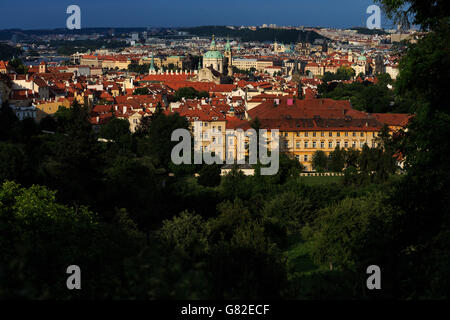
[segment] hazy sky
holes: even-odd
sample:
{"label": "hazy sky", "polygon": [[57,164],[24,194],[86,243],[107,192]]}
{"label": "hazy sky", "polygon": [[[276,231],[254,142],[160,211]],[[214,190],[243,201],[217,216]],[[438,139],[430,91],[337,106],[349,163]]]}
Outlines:
{"label": "hazy sky", "polygon": [[[317,26],[345,28],[355,26],[365,26],[368,16],[365,9],[375,2],[371,0],[229,0],[225,1],[211,0],[95,0],[0,0],[0,29],[17,28],[27,29],[56,28],[65,27],[67,18],[66,9],[70,5],[75,4],[81,7],[81,22],[83,27],[169,27],[211,25],[260,25],[265,24]],[[382,21],[382,27],[392,27],[383,16]]]}

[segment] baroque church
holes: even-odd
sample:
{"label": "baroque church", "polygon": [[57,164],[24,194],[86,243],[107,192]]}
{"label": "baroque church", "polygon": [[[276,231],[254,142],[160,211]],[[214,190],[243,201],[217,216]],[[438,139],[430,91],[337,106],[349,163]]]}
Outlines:
{"label": "baroque church", "polygon": [[202,64],[199,63],[199,69],[197,75],[191,80],[195,81],[214,82],[218,84],[222,83],[225,77],[227,76],[231,77],[233,75],[232,62],[232,54],[231,45],[228,39],[225,47],[225,51],[226,52],[222,53],[217,49],[215,39],[213,35],[209,50],[203,55]]}

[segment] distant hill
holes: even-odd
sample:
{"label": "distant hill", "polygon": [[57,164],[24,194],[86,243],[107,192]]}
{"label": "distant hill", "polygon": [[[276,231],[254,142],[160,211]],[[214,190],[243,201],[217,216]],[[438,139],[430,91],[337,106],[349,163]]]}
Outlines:
{"label": "distant hill", "polygon": [[313,42],[317,39],[326,39],[326,38],[313,31],[286,30],[284,29],[260,28],[255,31],[248,29],[233,29],[223,26],[203,26],[199,27],[183,28],[178,28],[179,31],[186,31],[193,35],[204,37],[211,37],[213,34],[219,37],[223,37],[238,38],[242,41],[262,41],[260,42],[268,41],[272,42],[276,40],[279,42],[288,43],[292,43],[299,42],[299,39],[306,42]]}
{"label": "distant hill", "polygon": [[376,35],[374,34],[383,35],[387,35],[388,33],[381,29],[370,29],[363,27],[353,27],[349,29],[352,30],[356,30],[358,33],[368,35]]}
{"label": "distant hill", "polygon": [[13,57],[15,56],[16,57],[20,56],[22,54],[22,50],[18,48],[13,47],[3,43],[0,43],[0,60],[9,60]]}
{"label": "distant hill", "polygon": [[260,28],[255,31],[248,29],[231,29],[225,26],[199,26],[201,27],[179,28],[153,28],[149,29],[140,27],[130,28],[83,28],[79,30],[70,30],[65,28],[32,30],[10,29],[0,30],[0,40],[11,40],[14,35],[16,41],[36,41],[36,37],[45,35],[56,34],[70,34],[87,35],[96,33],[110,39],[109,33],[113,29],[116,35],[147,31],[149,36],[164,38],[178,37],[177,31],[185,31],[192,35],[204,37],[210,37],[214,34],[219,37],[229,37],[246,41],[267,41],[272,42],[276,40],[282,43],[292,43],[299,42],[300,39],[305,42],[313,43],[317,39],[327,39],[313,31],[306,31],[264,28]]}
{"label": "distant hill", "polygon": [[94,34],[95,33],[103,35],[107,35],[111,29],[115,29],[114,30],[116,34],[136,32],[142,32],[147,30],[147,28],[107,28],[100,27],[98,28],[83,28],[79,30],[70,30],[66,28],[52,29],[20,30],[22,29],[8,29],[0,30],[0,40],[10,40],[14,34],[18,40],[31,40],[35,39],[35,36],[40,36],[54,34],[62,34],[67,35],[71,34],[84,35]]}

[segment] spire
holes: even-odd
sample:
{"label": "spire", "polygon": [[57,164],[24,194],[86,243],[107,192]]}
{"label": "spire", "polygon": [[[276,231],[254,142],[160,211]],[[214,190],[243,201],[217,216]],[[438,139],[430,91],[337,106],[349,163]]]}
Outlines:
{"label": "spire", "polygon": [[230,42],[228,36],[227,38],[227,42],[225,46],[225,50],[226,52],[230,52],[231,51],[231,47]]}
{"label": "spire", "polygon": [[151,64],[149,70],[149,72],[150,74],[155,73],[156,70],[154,64],[154,56],[152,51],[152,55]]}
{"label": "spire", "polygon": [[210,47],[211,50],[216,50],[216,47],[215,36],[213,33],[212,37],[212,41]]}

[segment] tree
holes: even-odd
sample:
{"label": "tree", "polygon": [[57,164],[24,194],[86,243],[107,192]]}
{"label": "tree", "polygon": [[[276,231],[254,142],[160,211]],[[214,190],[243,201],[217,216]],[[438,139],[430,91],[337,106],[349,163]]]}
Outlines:
{"label": "tree", "polygon": [[46,116],[40,121],[39,125],[41,130],[44,130],[52,132],[56,132],[57,128],[57,123],[54,117],[52,116]]}
{"label": "tree", "polygon": [[146,87],[141,87],[143,88],[138,88],[134,90],[133,95],[148,95],[149,93],[149,89]]}
{"label": "tree", "polygon": [[247,178],[242,171],[237,168],[235,165],[230,172],[223,177],[221,186],[223,191],[224,196],[229,199],[234,200],[235,198],[246,199],[249,195],[249,191],[247,185]]}
{"label": "tree", "polygon": [[209,98],[209,94],[205,91],[200,92],[195,89],[191,87],[183,87],[179,89],[175,92],[175,94],[171,97],[171,101],[175,102],[178,101],[182,100],[183,98],[188,99],[194,99]]}
{"label": "tree", "polygon": [[394,103],[396,100],[393,91],[388,88],[387,85],[390,81],[383,75],[381,75],[380,81],[375,84],[368,82],[361,83],[355,82],[348,84],[334,82],[321,84],[318,89],[320,97],[338,100],[350,100],[352,105],[355,109],[370,112],[382,113],[400,110],[403,106],[398,103]]}
{"label": "tree", "polygon": [[355,76],[355,72],[353,68],[349,67],[340,67],[336,72],[336,76],[337,76],[339,80],[349,80],[351,79]]}
{"label": "tree", "polygon": [[208,237],[210,245],[210,255],[208,267],[213,274],[212,279],[212,296],[217,299],[243,299],[276,298],[281,296],[281,291],[286,282],[285,264],[276,245],[272,243],[264,233],[264,228],[251,218],[250,213],[240,200],[232,202],[226,202],[218,206],[219,216],[208,221]]}
{"label": "tree", "polygon": [[448,196],[450,188],[450,164],[443,156],[450,153],[450,141],[441,137],[447,137],[450,133],[449,121],[450,117],[447,102],[450,98],[446,85],[450,80],[450,49],[448,45],[450,38],[448,1],[420,1],[414,0],[402,1],[380,0],[389,16],[405,20],[411,20],[429,32],[413,44],[409,44],[406,53],[399,62],[400,73],[396,81],[396,93],[403,102],[410,105],[415,114],[406,131],[398,134],[397,139],[400,144],[400,153],[405,159],[406,176],[402,179],[391,201],[405,213],[395,220],[397,230],[401,230],[397,236],[396,249],[398,253],[399,283],[399,292],[406,297],[428,297],[437,298],[448,297],[447,293],[450,289],[448,280],[437,284],[436,279],[445,279],[449,267],[443,268],[441,263],[448,259],[448,255],[442,251],[441,246],[449,245],[448,231],[450,224],[450,200]]}
{"label": "tree", "polygon": [[[100,222],[98,216],[83,206],[75,208],[65,206],[56,202],[55,192],[36,185],[29,188],[24,188],[14,182],[5,182],[0,187],[0,230],[0,249],[2,253],[0,257],[0,294],[0,298],[54,299],[63,296],[69,299],[79,298],[90,299],[105,297],[116,289],[120,275],[122,262],[128,257],[137,254],[136,248],[142,237],[129,222],[123,213],[117,216],[118,220],[114,226]],[[74,264],[81,266],[83,278],[83,290],[68,292],[65,284],[67,277],[66,268]]]}
{"label": "tree", "polygon": [[17,117],[11,108],[4,102],[0,109],[0,141],[10,140],[16,136],[19,125],[19,121]]}
{"label": "tree", "polygon": [[329,169],[333,172],[341,172],[343,169],[345,165],[345,150],[340,149],[340,147],[336,146],[334,150],[330,153],[330,165]]}
{"label": "tree", "polygon": [[178,142],[171,141],[172,133],[177,129],[182,129],[189,130],[189,123],[186,118],[182,117],[177,113],[170,115],[162,114],[151,122],[148,131],[148,138],[149,143],[148,148],[145,152],[153,158],[159,166],[167,169],[171,160],[172,149]]}
{"label": "tree", "polygon": [[265,203],[265,206],[262,212],[265,229],[272,235],[271,239],[280,245],[284,245],[288,234],[293,234],[298,233],[305,224],[313,221],[313,211],[309,200],[304,198],[299,197],[296,193],[288,191],[277,196]]}
{"label": "tree", "polygon": [[355,169],[358,165],[358,159],[360,152],[359,150],[352,148],[344,150],[345,160],[345,166],[348,167],[355,167]]}
{"label": "tree", "polygon": [[146,162],[142,159],[133,157],[130,155],[127,154],[123,155],[116,155],[110,162],[108,166],[103,173],[103,182],[106,187],[96,201],[101,202],[101,206],[105,213],[113,212],[114,208],[126,208],[130,216],[138,225],[143,230],[148,231],[152,225],[162,220],[162,218],[156,210],[150,210],[158,199],[160,195],[160,187],[156,175],[156,170],[151,163]]}
{"label": "tree", "polygon": [[377,2],[381,3],[384,11],[390,19],[407,27],[412,23],[420,25],[424,28],[436,29],[442,21],[446,21],[449,16],[449,11],[448,2],[441,0],[436,1],[430,0],[420,1],[422,0],[402,0],[398,1],[394,0],[377,0]]}
{"label": "tree", "polygon": [[81,106],[75,101],[71,108],[61,108],[56,112],[55,116],[57,120],[58,130],[60,133],[46,137],[45,147],[48,148],[47,161],[43,162],[41,169],[43,173],[42,182],[46,185],[58,190],[58,200],[70,204],[80,203],[91,205],[97,204],[96,195],[101,190],[100,185],[101,174],[99,169],[104,161],[101,157],[100,146],[88,120],[88,114],[86,108]]}
{"label": "tree", "polygon": [[0,183],[5,180],[12,180],[21,181],[25,174],[27,165],[27,160],[26,155],[23,149],[22,145],[5,142],[0,142]]}
{"label": "tree", "polygon": [[324,152],[320,150],[317,150],[313,155],[312,161],[312,165],[313,169],[319,172],[322,172],[327,170],[328,168],[328,158]]}
{"label": "tree", "polygon": [[355,76],[355,72],[353,68],[349,67],[344,67],[344,66],[339,68],[336,72],[337,73],[325,72],[322,78],[323,82],[327,82],[335,80],[349,80]]}
{"label": "tree", "polygon": [[13,58],[9,63],[9,66],[13,68],[17,74],[25,74],[28,72],[28,68],[25,66],[21,60],[17,58]]}
{"label": "tree", "polygon": [[221,181],[221,166],[216,164],[212,164],[214,165],[204,165],[202,169],[200,170],[199,175],[198,181],[200,185],[208,187],[214,187],[220,185]]}
{"label": "tree", "polygon": [[171,246],[176,247],[191,255],[201,255],[206,252],[208,244],[206,225],[201,216],[184,211],[179,216],[175,217],[171,220],[165,220],[162,227],[158,232],[159,236]]}
{"label": "tree", "polygon": [[354,199],[344,199],[336,205],[332,205],[322,210],[313,226],[312,240],[314,244],[312,254],[317,264],[329,265],[331,269],[356,271],[364,274],[368,265],[378,265],[391,266],[395,250],[389,250],[389,245],[393,239],[393,219],[395,212],[385,203],[385,197],[380,193],[375,193],[368,196]]}
{"label": "tree", "polygon": [[103,138],[112,140],[118,143],[124,140],[124,139],[129,141],[131,138],[131,133],[129,127],[129,121],[125,119],[119,119],[115,117],[111,117],[113,118],[100,128],[99,136]]}

